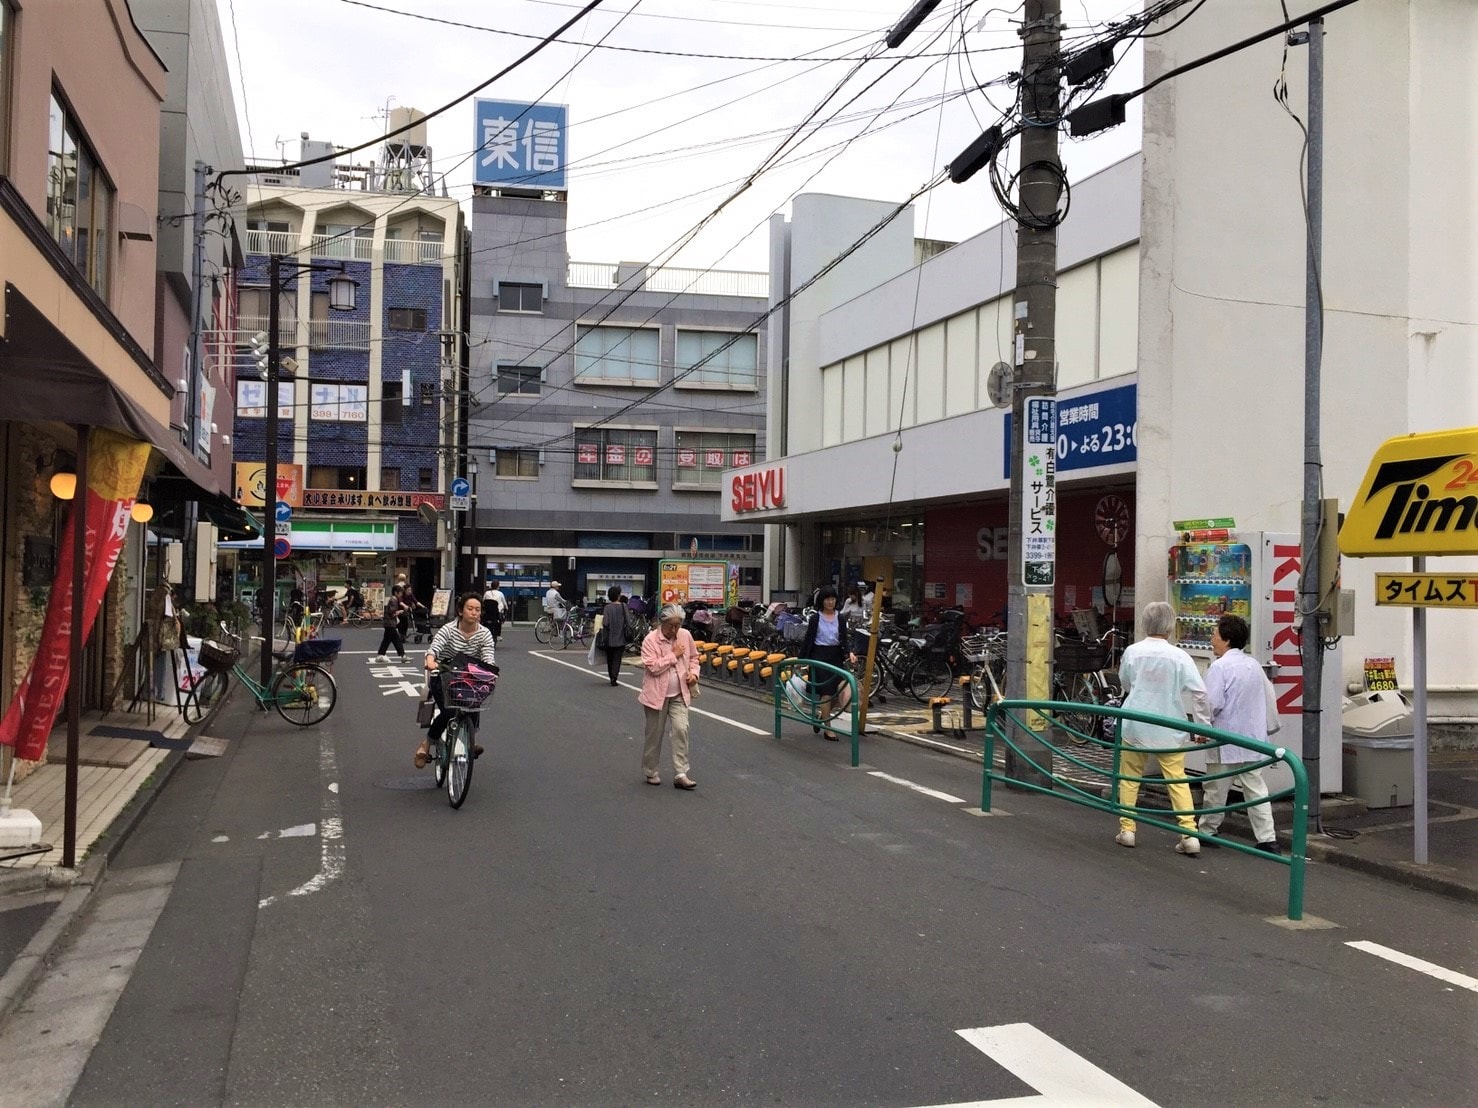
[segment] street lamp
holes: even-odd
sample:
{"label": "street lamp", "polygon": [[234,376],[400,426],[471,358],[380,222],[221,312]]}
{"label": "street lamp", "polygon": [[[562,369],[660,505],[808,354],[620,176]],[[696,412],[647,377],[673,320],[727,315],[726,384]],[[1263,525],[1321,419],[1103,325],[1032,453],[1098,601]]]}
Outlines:
{"label": "street lamp", "polygon": [[476,514],[479,465],[475,457],[471,457],[468,463],[468,474],[470,486],[469,495],[469,510],[467,514],[468,550],[470,565],[470,576],[469,589],[475,592],[480,590],[478,574],[477,531]]}
{"label": "street lamp", "polygon": [[261,656],[261,678],[263,685],[270,685],[273,666],[273,631],[275,620],[276,560],[276,523],[275,502],[266,504],[267,495],[275,493],[278,501],[286,496],[290,483],[285,484],[278,479],[278,409],[277,388],[281,360],[280,341],[280,297],[284,274],[295,277],[307,272],[330,272],[340,275],[329,280],[330,307],[337,311],[350,311],[356,307],[358,282],[346,276],[343,262],[331,264],[289,263],[282,255],[272,254],[269,258],[269,307],[266,367],[266,418],[264,460],[266,479],[264,490],[263,551],[263,575],[261,609],[263,644]]}

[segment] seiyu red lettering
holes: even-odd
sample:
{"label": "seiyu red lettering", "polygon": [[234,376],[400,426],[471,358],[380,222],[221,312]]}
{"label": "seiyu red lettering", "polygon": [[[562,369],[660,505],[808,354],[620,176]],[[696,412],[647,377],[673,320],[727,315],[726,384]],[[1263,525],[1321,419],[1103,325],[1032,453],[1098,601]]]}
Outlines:
{"label": "seiyu red lettering", "polygon": [[758,472],[735,476],[731,483],[731,510],[737,513],[778,508],[784,506],[784,468],[770,468]]}

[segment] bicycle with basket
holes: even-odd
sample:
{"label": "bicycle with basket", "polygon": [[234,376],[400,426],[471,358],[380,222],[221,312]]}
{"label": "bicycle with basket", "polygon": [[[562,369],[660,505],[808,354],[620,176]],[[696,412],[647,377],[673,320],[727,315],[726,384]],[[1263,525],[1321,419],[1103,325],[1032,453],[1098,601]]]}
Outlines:
{"label": "bicycle with basket", "polygon": [[470,662],[460,667],[449,665],[438,670],[444,712],[449,717],[440,737],[431,742],[431,762],[437,788],[445,786],[449,804],[454,809],[460,808],[468,795],[473,768],[476,726],[479,714],[495,690],[499,671],[497,666]]}
{"label": "bicycle with basket", "polygon": [[278,662],[268,686],[258,682],[243,669],[240,641],[222,622],[220,641],[203,640],[197,658],[205,673],[192,684],[182,708],[187,724],[201,723],[225,699],[233,676],[249,690],[262,712],[274,707],[283,720],[304,728],[322,722],[332,712],[337,700],[337,688],[331,670],[334,659],[342,645],[342,640],[309,640],[294,645],[292,651],[273,651]]}

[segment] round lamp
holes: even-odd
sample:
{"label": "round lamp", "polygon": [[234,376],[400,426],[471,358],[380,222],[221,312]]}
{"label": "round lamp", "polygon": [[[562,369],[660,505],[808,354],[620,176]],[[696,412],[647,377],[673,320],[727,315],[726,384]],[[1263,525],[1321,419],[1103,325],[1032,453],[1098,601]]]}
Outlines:
{"label": "round lamp", "polygon": [[77,484],[76,474],[72,472],[56,472],[51,477],[49,483],[50,490],[57,499],[70,501],[75,497]]}
{"label": "round lamp", "polygon": [[130,510],[130,516],[136,523],[147,524],[154,516],[154,510],[151,504],[143,500],[137,500]]}

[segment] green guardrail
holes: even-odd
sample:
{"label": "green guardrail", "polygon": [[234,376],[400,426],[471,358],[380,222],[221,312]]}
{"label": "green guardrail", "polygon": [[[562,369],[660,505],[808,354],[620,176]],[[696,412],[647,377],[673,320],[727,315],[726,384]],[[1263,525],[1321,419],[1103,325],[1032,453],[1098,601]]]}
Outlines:
{"label": "green guardrail", "polygon": [[[845,731],[835,723],[844,715],[850,714],[850,724],[845,730],[851,740],[851,764],[854,768],[860,764],[859,702],[856,676],[847,669],[819,661],[807,659],[788,659],[775,664],[773,681],[774,713],[773,737],[778,740],[781,736],[782,721],[789,719],[838,732]],[[820,701],[827,698],[817,696],[810,677],[813,673],[819,676],[837,674],[851,691],[849,707],[839,714],[823,719],[820,714]]]}
{"label": "green guardrail", "polygon": [[[1156,816],[1155,812],[1170,817],[1245,810],[1262,801],[1248,801],[1211,808],[1151,812],[1118,803],[1120,782],[1188,784],[1226,778],[1281,762],[1288,765],[1293,778],[1293,787],[1269,794],[1267,802],[1293,799],[1290,853],[1274,855],[1245,844],[1217,837],[1221,846],[1289,867],[1288,919],[1303,919],[1309,779],[1300,758],[1289,749],[1187,720],[1154,715],[1118,707],[1073,702],[1004,700],[992,703],[987,711],[981,809],[990,812],[993,781],[1055,797],[1205,841],[1211,837]],[[1217,774],[1175,778],[1135,776],[1121,773],[1123,720],[1155,724],[1205,739],[1161,752],[1169,754],[1205,752],[1224,745],[1235,745],[1262,755],[1261,761],[1237,763],[1236,767]],[[1033,734],[1036,741],[1050,748],[1054,760],[1060,758],[1084,771],[1103,776],[1111,783],[1110,801],[1048,771],[1012,739],[1007,723]],[[998,739],[1042,776],[1052,778],[1053,787],[1011,777],[995,769],[994,754]],[[1112,768],[1107,771],[1072,751],[1094,746],[1112,752]],[[1090,732],[1075,730],[1060,721],[1065,714],[1094,716],[1095,728]],[[1079,746],[1067,748],[1054,744],[1049,737],[1054,730],[1068,733]],[[1050,724],[1044,731],[1033,731],[1026,722],[1034,717]],[[1114,719],[1112,740],[1103,736],[1102,719]]]}

